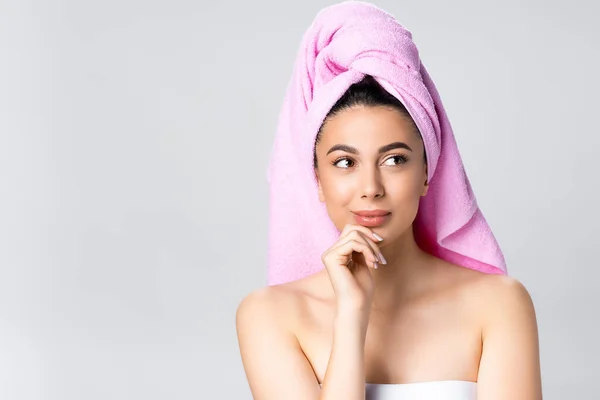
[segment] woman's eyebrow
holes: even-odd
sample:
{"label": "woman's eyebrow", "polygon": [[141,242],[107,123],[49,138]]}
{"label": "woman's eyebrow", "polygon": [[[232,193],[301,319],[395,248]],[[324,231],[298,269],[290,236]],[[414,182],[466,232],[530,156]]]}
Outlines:
{"label": "woman's eyebrow", "polygon": [[[379,148],[378,153],[384,153],[394,149],[401,148],[409,150],[409,151],[413,151],[412,148],[403,142],[395,142],[388,144]],[[347,152],[353,154],[359,154],[359,151],[355,148],[351,146],[342,144],[337,144],[332,146],[327,153],[327,155],[335,151],[339,150]]]}

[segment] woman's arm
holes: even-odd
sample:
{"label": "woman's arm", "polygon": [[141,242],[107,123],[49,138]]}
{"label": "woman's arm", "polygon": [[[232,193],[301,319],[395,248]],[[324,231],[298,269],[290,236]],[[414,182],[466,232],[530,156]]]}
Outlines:
{"label": "woman's arm", "polygon": [[482,335],[483,347],[478,376],[478,400],[542,400],[542,390],[538,333],[536,317],[533,302],[526,288],[519,282],[511,277],[499,276],[489,281],[486,288],[488,294],[484,314],[484,323]]}
{"label": "woman's arm", "polygon": [[341,399],[346,400],[365,400],[366,387],[364,366],[365,362],[364,352],[368,317],[366,322],[355,310],[345,310],[338,308],[333,327],[333,337],[332,348],[322,387],[321,400]]}
{"label": "woman's arm", "polygon": [[252,293],[242,300],[237,310],[236,321],[240,351],[247,378],[254,400],[342,400],[365,400],[364,346],[366,327],[349,313],[338,313],[334,325],[332,349],[322,389],[320,389],[315,375],[294,334],[286,327],[285,318],[290,315],[282,311],[291,303],[281,294],[267,287]]}

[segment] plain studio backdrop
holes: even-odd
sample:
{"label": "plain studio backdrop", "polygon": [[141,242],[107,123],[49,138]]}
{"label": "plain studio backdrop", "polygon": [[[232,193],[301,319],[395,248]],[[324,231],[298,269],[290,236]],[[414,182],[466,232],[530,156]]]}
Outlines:
{"label": "plain studio backdrop", "polygon": [[[160,0],[54,1],[0,0],[0,398],[9,400],[192,399],[251,399],[236,343],[235,309],[247,293],[266,284],[268,193],[266,169],[279,111],[301,37],[318,11],[332,1],[244,1]],[[598,399],[600,349],[598,231],[600,220],[598,103],[600,33],[596,19],[600,9],[595,1],[380,0],[375,3],[396,16],[411,32],[446,106],[476,197],[506,256],[510,274],[524,283],[534,299],[538,316],[545,399]]]}

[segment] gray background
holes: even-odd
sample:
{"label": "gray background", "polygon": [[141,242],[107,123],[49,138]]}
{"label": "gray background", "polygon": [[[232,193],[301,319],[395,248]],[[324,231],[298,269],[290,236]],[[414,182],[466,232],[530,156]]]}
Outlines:
{"label": "gray background", "polygon": [[[266,167],[279,109],[300,39],[316,13],[331,1],[143,1],[137,0],[69,1],[0,0],[0,398],[5,399],[249,399],[250,394],[239,357],[235,328],[235,309],[245,294],[266,284],[267,192]],[[506,255],[510,273],[528,286],[538,312],[545,399],[597,399],[600,355],[598,234],[600,194],[597,175],[600,45],[597,1],[572,1],[380,0],[375,3],[395,15],[414,35],[414,39],[446,105],[476,196]]]}

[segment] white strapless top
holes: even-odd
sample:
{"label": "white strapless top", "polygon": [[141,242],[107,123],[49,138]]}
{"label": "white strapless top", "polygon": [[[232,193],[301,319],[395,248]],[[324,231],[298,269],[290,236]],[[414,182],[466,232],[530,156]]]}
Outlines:
{"label": "white strapless top", "polygon": [[420,382],[401,384],[380,384],[366,383],[366,400],[476,400],[476,382],[453,380],[446,380],[444,381],[434,381]]}

